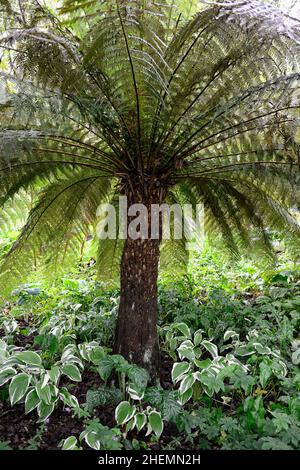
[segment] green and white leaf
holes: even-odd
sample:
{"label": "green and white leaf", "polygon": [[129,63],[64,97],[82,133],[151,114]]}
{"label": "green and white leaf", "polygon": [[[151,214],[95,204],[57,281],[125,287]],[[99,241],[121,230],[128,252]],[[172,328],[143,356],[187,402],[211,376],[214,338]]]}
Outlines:
{"label": "green and white leaf", "polygon": [[0,370],[0,386],[4,385],[6,383],[14,377],[17,373],[17,371],[12,367],[4,367],[4,368]]}
{"label": "green and white leaf", "polygon": [[160,413],[156,411],[150,411],[148,419],[149,419],[149,423],[152,429],[158,438],[160,437],[163,431],[164,426],[162,418]]}
{"label": "green and white leaf", "polygon": [[78,367],[74,364],[66,364],[62,367],[61,372],[61,373],[65,375],[71,379],[73,381],[80,382],[82,379],[80,371]]}
{"label": "green and white leaf", "polygon": [[39,418],[39,422],[43,422],[44,421],[53,413],[55,407],[55,403],[47,404],[44,402],[40,402],[38,405],[37,409]]}
{"label": "green and white leaf", "polygon": [[26,364],[36,366],[42,366],[42,360],[40,356],[35,352],[31,351],[25,351],[16,354],[15,357]]}
{"label": "green and white leaf", "polygon": [[131,405],[130,404],[130,403],[126,401],[122,401],[117,407],[115,411],[115,418],[118,425],[122,425],[129,421],[135,414],[136,412],[136,407]]}
{"label": "green and white leaf", "polygon": [[40,399],[35,389],[31,390],[30,390],[26,396],[25,403],[25,414],[27,414],[34,410],[38,405],[40,403]]}
{"label": "green and white leaf", "polygon": [[202,343],[201,343],[204,348],[211,354],[213,358],[217,358],[218,356],[218,350],[217,346],[209,341],[205,340],[203,340]]}
{"label": "green and white leaf", "polygon": [[75,436],[71,436],[69,437],[63,441],[61,446],[62,448],[62,450],[79,450],[77,438]]}
{"label": "green and white leaf", "polygon": [[10,401],[12,406],[18,402],[23,398],[27,391],[31,381],[31,377],[27,374],[25,373],[21,373],[17,375],[11,380],[11,382],[9,388],[9,393]]}
{"label": "green and white leaf", "polygon": [[60,377],[60,370],[58,366],[52,366],[50,370],[47,371],[47,375],[48,374],[51,381],[56,385],[57,385]]}
{"label": "green and white leaf", "polygon": [[196,378],[193,373],[190,373],[185,376],[184,377],[180,384],[179,391],[180,395],[183,395],[186,391],[192,387],[196,379]]}
{"label": "green and white leaf", "polygon": [[179,381],[180,381],[183,376],[190,370],[191,366],[189,363],[185,362],[182,362],[178,363],[178,362],[173,364],[171,376],[172,376],[172,380],[175,384]]}

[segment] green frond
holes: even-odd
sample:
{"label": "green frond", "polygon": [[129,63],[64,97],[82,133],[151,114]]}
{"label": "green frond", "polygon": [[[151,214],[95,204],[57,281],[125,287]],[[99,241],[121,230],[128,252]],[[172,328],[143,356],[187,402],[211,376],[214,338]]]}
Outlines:
{"label": "green frond", "polygon": [[[245,250],[258,251],[272,260],[272,248],[268,235],[270,228],[287,232],[297,240],[300,229],[291,209],[299,207],[299,177],[300,157],[299,126],[300,36],[298,23],[273,6],[254,0],[243,2],[212,2],[200,8],[194,0],[187,9],[181,1],[130,0],[126,1],[65,0],[59,14],[32,0],[28,0],[25,10],[20,2],[0,0],[0,184],[0,202],[7,216],[2,225],[9,223],[12,197],[17,201],[23,191],[41,192],[18,241],[2,265],[2,278],[9,286],[46,260],[47,272],[53,266],[67,266],[73,252],[77,251],[84,238],[94,232],[97,207],[103,201],[115,203],[119,193],[136,193],[147,199],[149,188],[158,187],[165,201],[196,204],[203,201],[205,208],[205,230],[215,236],[221,233],[234,256]],[[98,273],[113,278],[118,271],[123,247],[123,240],[99,240],[96,236]],[[180,240],[165,241],[162,246],[161,268],[183,270],[188,260],[185,237]]]}
{"label": "green frond", "polygon": [[[270,262],[274,257],[273,247],[268,236],[269,230],[276,230],[293,238],[299,240],[300,230],[300,225],[291,210],[295,201],[298,182],[294,186],[290,173],[285,174],[281,171],[263,171],[259,168],[255,173],[255,178],[247,170],[243,176],[239,171],[235,178],[228,174],[228,179],[219,174],[215,179],[193,178],[179,184],[179,191],[183,192],[194,205],[198,202],[203,202],[205,209],[204,232],[212,237],[221,233],[228,248],[235,256],[242,252],[251,253],[257,253]],[[276,182],[280,183],[280,187],[276,187]]]}
{"label": "green frond", "polygon": [[[160,272],[176,273],[178,275],[182,275],[187,273],[187,269],[189,257],[188,243],[191,241],[186,236],[184,229],[184,224],[189,224],[188,220],[183,219],[183,227],[182,236],[179,240],[175,238],[174,227],[174,214],[171,212],[170,221],[170,239],[163,239],[162,242],[160,256]],[[171,208],[175,204],[182,205],[184,195],[182,191],[175,191],[170,192],[167,198],[167,202]]]}
{"label": "green frond", "polygon": [[19,230],[23,227],[26,222],[29,212],[35,200],[34,194],[29,192],[21,191],[13,198],[7,201],[0,209],[0,232],[5,233],[11,230]]}
{"label": "green frond", "polygon": [[112,189],[112,181],[108,179],[102,179],[90,172],[82,172],[81,174],[51,184],[43,190],[36,205],[31,211],[19,238],[3,261],[1,268],[1,280],[2,290],[8,291],[16,281],[23,281],[29,273],[39,267],[49,272],[57,273],[61,271],[65,272],[74,260],[74,254],[78,253],[83,240],[89,235],[96,216],[97,207],[101,201],[106,201]]}
{"label": "green frond", "polygon": [[[98,279],[104,282],[108,282],[112,285],[119,285],[119,271],[122,255],[124,244],[124,240],[118,236],[121,228],[119,223],[120,221],[118,199],[116,192],[114,192],[107,202],[114,208],[116,219],[115,217],[116,226],[115,226],[117,238],[100,238],[99,227],[94,240],[96,247],[97,271]],[[104,227],[105,232],[108,227]],[[103,213],[102,217],[106,215]]]}

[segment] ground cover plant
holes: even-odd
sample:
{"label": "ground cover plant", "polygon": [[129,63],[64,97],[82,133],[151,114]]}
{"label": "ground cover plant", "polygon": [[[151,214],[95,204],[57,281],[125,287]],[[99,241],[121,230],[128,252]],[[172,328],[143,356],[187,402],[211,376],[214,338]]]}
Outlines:
{"label": "ground cover plant", "polygon": [[298,139],[299,36],[298,22],[271,4],[247,1],[245,6],[239,2],[212,3],[202,7],[196,1],[189,9],[176,2],[136,1],[64,1],[59,9],[51,9],[36,0],[25,2],[2,0],[1,5],[0,43],[2,71],[1,76],[1,205],[8,211],[13,197],[23,190],[30,190],[33,196],[28,217],[19,237],[1,264],[1,286],[6,292],[19,281],[23,281],[32,269],[43,266],[48,275],[55,269],[66,271],[74,256],[95,233],[97,209],[101,203],[109,203],[116,214],[121,214],[120,195],[133,211],[136,204],[144,205],[138,220],[132,220],[136,212],[126,214],[125,221],[134,236],[123,236],[123,222],[116,227],[117,236],[98,237],[97,264],[100,276],[120,276],[120,301],[114,341],[114,351],[148,370],[154,383],[159,370],[159,353],[157,329],[157,278],[159,268],[183,270],[188,262],[186,232],[177,240],[175,228],[170,239],[163,239],[162,217],[154,230],[153,205],[190,203],[194,211],[198,203],[204,204],[205,230],[213,234],[221,232],[230,250],[237,256],[243,248],[258,252],[260,258],[272,258],[272,248],[266,230],[274,228],[299,237],[299,227],[291,208],[298,205]]}
{"label": "ground cover plant", "polygon": [[[290,263],[287,258],[274,270],[263,271],[244,260],[234,267],[219,257],[216,249],[209,247],[194,260],[190,275],[175,282],[164,276],[159,281],[159,331],[161,347],[161,371],[159,383],[151,385],[147,371],[112,353],[119,290],[105,288],[94,279],[93,268],[72,273],[72,277],[59,279],[52,287],[45,283],[20,289],[2,311],[0,326],[0,434],[1,448],[29,449],[179,449],[298,449],[300,437],[300,369],[300,272],[295,263]],[[222,277],[218,274],[223,266],[227,268]]]}
{"label": "ground cover plant", "polygon": [[[299,127],[299,59],[300,45],[299,20],[270,1],[220,2],[132,0],[95,1],[0,0],[0,450],[267,450],[300,450],[300,410]],[[179,213],[185,228],[178,237],[176,207],[189,208],[190,213]],[[202,233],[193,218],[201,206]],[[126,237],[122,218],[124,199]],[[116,217],[105,218],[103,211]]]}

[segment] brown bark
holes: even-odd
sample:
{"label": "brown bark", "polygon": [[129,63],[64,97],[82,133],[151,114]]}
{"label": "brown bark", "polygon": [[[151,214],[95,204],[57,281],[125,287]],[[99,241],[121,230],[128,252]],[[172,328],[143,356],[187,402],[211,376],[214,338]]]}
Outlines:
{"label": "brown bark", "polygon": [[137,364],[148,371],[153,382],[154,381],[159,367],[159,348],[157,330],[157,281],[159,257],[159,240],[132,240],[128,239],[125,244],[121,265],[121,295],[115,342],[115,353],[121,354],[131,362]]}
{"label": "brown bark", "polygon": [[159,367],[159,345],[157,329],[157,284],[159,260],[161,232],[157,239],[151,239],[150,235],[151,227],[151,203],[160,203],[162,191],[147,191],[147,198],[136,200],[136,195],[129,194],[128,203],[137,202],[143,202],[148,210],[149,238],[134,240],[130,238],[126,240],[122,257],[120,278],[121,284],[121,292],[119,312],[115,339],[114,352],[123,355],[127,360],[144,368],[149,372],[152,383],[156,380]]}

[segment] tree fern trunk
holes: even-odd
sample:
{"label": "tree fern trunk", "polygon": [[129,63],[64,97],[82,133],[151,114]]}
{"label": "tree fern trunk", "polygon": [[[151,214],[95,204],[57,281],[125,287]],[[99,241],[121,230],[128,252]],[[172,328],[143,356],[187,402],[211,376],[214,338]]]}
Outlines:
{"label": "tree fern trunk", "polygon": [[152,382],[156,379],[159,366],[159,349],[157,329],[157,284],[159,257],[159,240],[141,239],[136,240],[126,239],[121,265],[121,295],[114,350],[117,353],[121,354],[131,362],[135,363],[149,371]]}
{"label": "tree fern trunk", "polygon": [[[165,189],[156,186],[154,179],[148,186],[132,188],[126,191],[128,206],[141,202],[147,209],[145,216],[148,220],[148,238],[135,240],[129,237],[125,242],[121,263],[120,277],[121,283],[121,292],[119,312],[116,333],[114,351],[121,354],[131,362],[143,367],[149,372],[152,382],[157,378],[159,367],[159,345],[157,329],[157,284],[160,249],[160,243],[162,236],[162,220],[161,215],[158,224],[157,238],[151,238],[151,204],[162,204],[166,193]],[[133,217],[128,217],[128,224],[132,221]]]}

